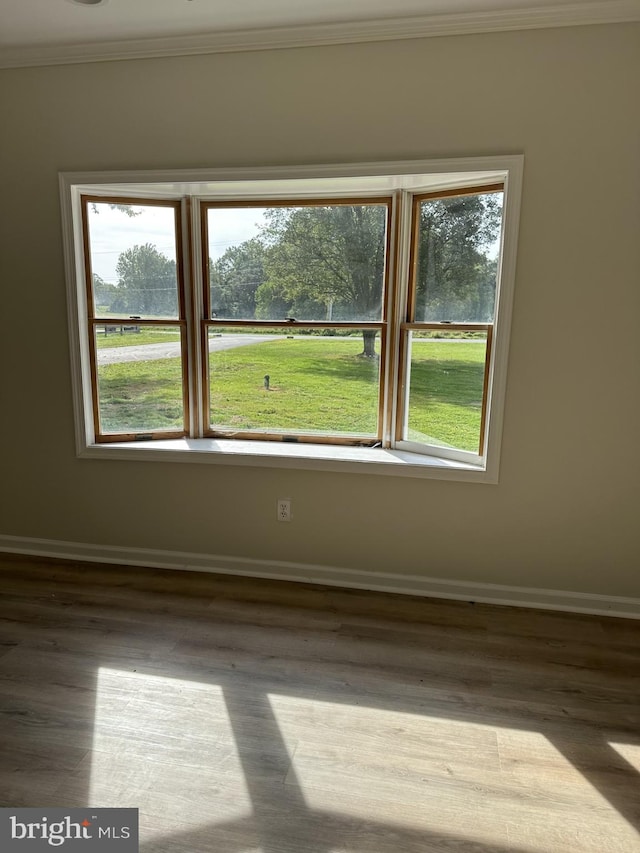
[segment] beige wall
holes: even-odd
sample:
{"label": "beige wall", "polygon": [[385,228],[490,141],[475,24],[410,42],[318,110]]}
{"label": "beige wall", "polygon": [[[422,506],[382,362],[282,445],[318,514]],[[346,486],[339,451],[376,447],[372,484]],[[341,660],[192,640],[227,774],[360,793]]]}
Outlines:
{"label": "beige wall", "polygon": [[[294,561],[453,579],[640,596],[638,497],[640,490],[638,451],[639,277],[640,27],[619,25],[294,50],[0,71],[0,148],[2,179],[0,371],[0,534]],[[500,484],[496,486],[328,473],[192,465],[88,461],[75,458],[57,171],[292,164],[519,153],[525,153],[525,177]],[[284,494],[294,499],[295,521],[287,526],[275,522],[275,499]]]}

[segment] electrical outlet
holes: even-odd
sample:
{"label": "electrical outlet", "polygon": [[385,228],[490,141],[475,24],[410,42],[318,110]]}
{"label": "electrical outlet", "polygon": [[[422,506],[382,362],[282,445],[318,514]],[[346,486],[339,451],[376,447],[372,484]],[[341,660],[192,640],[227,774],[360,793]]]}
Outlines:
{"label": "electrical outlet", "polygon": [[283,522],[287,522],[291,521],[292,516],[291,509],[291,499],[278,499],[277,504],[277,517],[278,521]]}

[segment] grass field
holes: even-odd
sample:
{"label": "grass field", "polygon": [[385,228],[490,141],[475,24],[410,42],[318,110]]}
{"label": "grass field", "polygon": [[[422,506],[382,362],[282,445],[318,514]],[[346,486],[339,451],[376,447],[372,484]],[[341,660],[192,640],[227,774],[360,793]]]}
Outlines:
{"label": "grass field", "polygon": [[181,363],[179,357],[142,362],[131,362],[99,366],[98,379],[101,425],[103,432],[143,432],[154,429],[179,430],[183,429]]}
{"label": "grass field", "polygon": [[[210,354],[211,402],[211,419],[214,426],[250,430],[261,429],[375,435],[378,409],[378,360],[359,358],[363,340],[356,338],[319,337],[297,337]],[[265,389],[264,376],[269,375],[269,390]]]}
{"label": "grass field", "polygon": [[174,327],[140,327],[140,332],[126,332],[122,334],[118,331],[109,333],[105,335],[103,330],[99,330],[96,336],[96,343],[98,349],[138,345],[139,346],[156,343],[162,343],[175,342],[180,340],[180,331]]}
{"label": "grass field", "polygon": [[[378,361],[359,357],[363,342],[358,338],[296,336],[292,339],[274,340],[210,354],[211,400],[211,426],[240,431],[276,431],[376,436],[378,408]],[[485,347],[483,342],[414,340],[412,349],[408,438],[417,441],[448,445],[467,450],[478,451]],[[105,431],[144,431],[152,429],[180,429],[182,425],[182,396],[179,358],[100,366],[99,373],[102,424]],[[128,337],[129,343],[144,343],[143,332]],[[269,389],[265,388],[265,375],[269,375]]]}
{"label": "grass field", "polygon": [[485,354],[486,348],[485,342],[414,340],[412,350],[410,384],[410,396],[407,438],[418,442],[449,446],[478,453],[481,420]]}

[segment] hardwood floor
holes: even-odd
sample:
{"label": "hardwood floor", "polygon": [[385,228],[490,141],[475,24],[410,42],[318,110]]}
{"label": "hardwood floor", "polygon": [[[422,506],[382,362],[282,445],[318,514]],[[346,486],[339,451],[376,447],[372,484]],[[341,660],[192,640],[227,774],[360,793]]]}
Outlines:
{"label": "hardwood floor", "polygon": [[140,808],[141,851],[148,853],[560,853],[627,853],[640,850],[640,622],[422,599],[256,580],[133,568],[82,565],[0,556],[0,806],[123,806]]}

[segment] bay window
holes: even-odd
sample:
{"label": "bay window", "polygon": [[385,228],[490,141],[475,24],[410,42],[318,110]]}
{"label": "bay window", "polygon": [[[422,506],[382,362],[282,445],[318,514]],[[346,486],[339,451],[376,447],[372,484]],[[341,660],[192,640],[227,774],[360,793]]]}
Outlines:
{"label": "bay window", "polygon": [[430,164],[378,164],[377,168],[331,167],[239,173],[218,172],[201,175],[61,175],[70,301],[71,336],[79,452],[117,450],[124,455],[154,446],[175,453],[194,451],[213,458],[230,453],[235,460],[269,456],[273,465],[287,458],[381,465],[393,461],[417,470],[497,474],[515,255],[521,157],[470,161]]}

